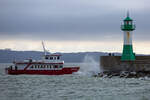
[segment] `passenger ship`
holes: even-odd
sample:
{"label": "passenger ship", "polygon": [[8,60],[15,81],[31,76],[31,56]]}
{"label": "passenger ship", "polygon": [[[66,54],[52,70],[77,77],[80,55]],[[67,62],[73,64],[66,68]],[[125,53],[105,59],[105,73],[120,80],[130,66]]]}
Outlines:
{"label": "passenger ship", "polygon": [[56,75],[71,74],[74,72],[77,72],[80,68],[79,66],[75,66],[65,67],[64,65],[64,61],[60,60],[61,55],[59,54],[46,54],[47,50],[46,52],[43,42],[42,41],[44,51],[45,53],[42,60],[38,60],[28,59],[21,62],[13,62],[13,65],[12,65],[5,69],[6,73],[9,74],[15,75],[20,74],[32,74],[47,75]]}

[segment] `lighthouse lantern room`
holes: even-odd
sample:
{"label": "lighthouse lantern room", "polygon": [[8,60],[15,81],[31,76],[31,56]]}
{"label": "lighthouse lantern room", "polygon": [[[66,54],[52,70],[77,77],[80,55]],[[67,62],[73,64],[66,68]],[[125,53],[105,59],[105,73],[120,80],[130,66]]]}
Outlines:
{"label": "lighthouse lantern room", "polygon": [[135,53],[133,52],[132,39],[132,31],[135,30],[135,25],[133,25],[133,21],[129,16],[129,12],[127,12],[127,16],[124,20],[123,26],[122,24],[121,26],[121,30],[124,31],[124,39],[123,52],[121,57],[121,61],[134,61],[135,59]]}

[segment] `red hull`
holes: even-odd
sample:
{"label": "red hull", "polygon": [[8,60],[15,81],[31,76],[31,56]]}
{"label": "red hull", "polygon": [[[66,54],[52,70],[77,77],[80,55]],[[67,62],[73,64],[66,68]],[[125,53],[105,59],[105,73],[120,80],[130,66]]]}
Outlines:
{"label": "red hull", "polygon": [[63,68],[60,70],[14,70],[6,69],[6,73],[9,74],[13,75],[24,74],[28,74],[33,75],[31,74],[36,75],[58,75],[71,74],[74,72],[77,72],[79,69],[79,67],[69,67],[67,68]]}

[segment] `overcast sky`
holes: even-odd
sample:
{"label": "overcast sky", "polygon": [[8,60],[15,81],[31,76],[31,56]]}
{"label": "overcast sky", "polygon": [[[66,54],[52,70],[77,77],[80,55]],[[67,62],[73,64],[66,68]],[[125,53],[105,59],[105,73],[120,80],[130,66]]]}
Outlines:
{"label": "overcast sky", "polygon": [[[68,52],[91,51],[121,52],[122,50],[123,33],[120,29],[121,24],[126,15],[127,10],[129,10],[131,18],[133,19],[136,25],[136,29],[133,33],[133,40],[135,51],[139,53],[145,52],[150,53],[150,5],[149,7],[150,1],[148,0],[0,0],[0,49],[9,48],[19,50],[42,50],[40,41],[44,40],[48,49],[53,52]],[[139,49],[141,48],[146,48],[143,50]]]}

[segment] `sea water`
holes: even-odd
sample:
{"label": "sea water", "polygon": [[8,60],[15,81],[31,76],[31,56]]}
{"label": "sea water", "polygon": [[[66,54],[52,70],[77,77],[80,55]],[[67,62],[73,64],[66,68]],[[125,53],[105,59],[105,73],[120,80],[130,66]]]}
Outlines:
{"label": "sea water", "polygon": [[[92,65],[83,63],[78,63],[78,65],[81,65],[81,70],[77,73],[70,75],[51,76],[49,75],[9,75],[5,74],[4,68],[10,64],[0,64],[0,100],[150,100],[150,79],[145,77],[146,78],[120,78],[116,77],[112,78],[106,78],[94,77],[91,75],[97,73],[97,71],[99,67],[94,67]],[[69,62],[68,65],[70,64]],[[96,62],[95,65],[96,66]]]}

